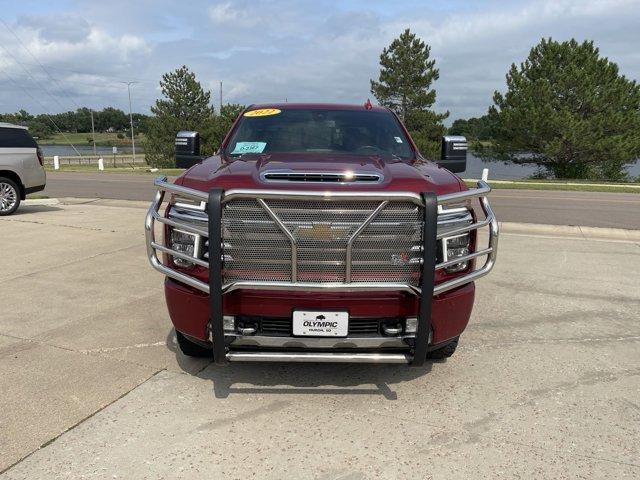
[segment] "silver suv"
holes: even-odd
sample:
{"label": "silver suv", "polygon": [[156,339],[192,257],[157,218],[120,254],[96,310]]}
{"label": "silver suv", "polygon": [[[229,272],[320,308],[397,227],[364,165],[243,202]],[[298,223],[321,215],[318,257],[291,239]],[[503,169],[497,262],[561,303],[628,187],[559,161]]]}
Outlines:
{"label": "silver suv", "polygon": [[0,122],[0,216],[10,215],[16,211],[21,200],[25,199],[27,194],[43,190],[46,183],[46,174],[44,168],[44,157],[34,138],[30,135],[26,127]]}

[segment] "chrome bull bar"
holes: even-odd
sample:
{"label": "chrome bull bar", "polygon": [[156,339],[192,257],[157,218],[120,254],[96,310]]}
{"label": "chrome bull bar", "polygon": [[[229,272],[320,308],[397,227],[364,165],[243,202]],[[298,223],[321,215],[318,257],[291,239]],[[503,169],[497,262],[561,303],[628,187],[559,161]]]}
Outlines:
{"label": "chrome bull bar", "polygon": [[[200,236],[208,237],[208,231],[189,223],[163,217],[159,212],[166,192],[179,195],[194,201],[208,202],[208,193],[187,188],[167,182],[165,177],[159,177],[154,182],[158,189],[146,216],[145,223],[147,252],[150,263],[154,268],[167,276],[208,294],[209,284],[165,265],[157,257],[156,251],[189,261],[204,267],[209,267],[208,262],[168,248],[156,241],[153,227],[155,222],[175,227]],[[486,182],[478,181],[478,188],[437,197],[437,204],[441,206],[458,203],[477,197],[486,218],[463,227],[438,234],[437,240],[489,226],[489,239],[487,247],[449,261],[439,263],[434,266],[436,270],[484,256],[488,256],[485,264],[480,268],[452,280],[435,285],[434,295],[440,294],[480,278],[488,274],[494,266],[497,254],[499,227],[486,195],[492,190]],[[406,283],[331,283],[242,281],[235,281],[223,284],[223,292],[227,293],[239,289],[310,291],[336,291],[347,292],[370,291],[403,291],[417,295],[421,294],[420,288]],[[248,197],[262,199],[284,198],[293,199],[322,199],[333,198],[352,201],[363,200],[396,201],[409,200],[419,205],[424,206],[421,196],[413,193],[370,193],[354,194],[347,192],[312,192],[245,190],[231,190],[224,192],[223,202],[240,197]]]}
{"label": "chrome bull bar", "polygon": [[[153,268],[170,278],[208,294],[211,300],[212,314],[212,332],[214,336],[214,358],[221,363],[227,356],[224,347],[221,319],[213,323],[213,317],[222,317],[221,296],[237,289],[330,292],[362,292],[401,291],[421,297],[421,305],[419,315],[424,320],[419,323],[413,364],[421,364],[426,357],[427,343],[427,334],[430,330],[430,298],[476,280],[488,274],[495,264],[497,256],[499,226],[486,195],[492,190],[488,184],[481,180],[474,189],[438,196],[428,193],[422,195],[410,192],[338,192],[282,190],[251,190],[235,189],[224,191],[217,189],[207,192],[200,191],[169,183],[166,177],[157,177],[154,183],[158,188],[145,219],[146,242],[148,259]],[[207,238],[220,234],[211,223],[201,226],[180,219],[168,218],[159,213],[167,193],[198,203],[209,218],[215,218],[220,222],[220,209],[225,203],[238,198],[252,198],[265,207],[265,200],[279,199],[300,200],[380,201],[382,206],[389,202],[411,202],[423,208],[425,213],[424,230],[424,256],[422,260],[422,281],[419,286],[400,282],[385,282],[375,283],[350,281],[350,250],[347,246],[346,281],[319,283],[296,281],[295,272],[295,248],[292,240],[292,282],[239,280],[222,283],[222,245],[213,245],[209,242],[209,260],[204,260],[172,249],[156,241],[154,227],[156,222]],[[435,263],[435,245],[437,240],[477,230],[488,226],[489,237],[487,247],[451,260]],[[485,218],[445,232],[437,232],[437,211],[448,205],[464,203],[477,197]],[[482,266],[452,279],[434,285],[432,272],[457,264],[473,260],[484,256],[486,260]],[[181,259],[209,269],[209,283],[195,277],[164,264],[158,257],[157,252]],[[214,323],[219,325],[218,332],[213,331]],[[214,201],[218,209],[211,211]],[[216,336],[220,350],[216,352]],[[376,216],[374,211],[367,221]],[[213,284],[215,295],[211,295]],[[366,223],[358,231],[366,228]]]}

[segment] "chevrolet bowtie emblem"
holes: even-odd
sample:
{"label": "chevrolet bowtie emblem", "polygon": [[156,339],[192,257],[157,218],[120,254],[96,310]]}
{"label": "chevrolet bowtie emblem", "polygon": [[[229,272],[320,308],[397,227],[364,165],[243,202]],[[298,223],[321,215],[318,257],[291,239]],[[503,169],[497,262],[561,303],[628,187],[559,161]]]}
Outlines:
{"label": "chevrolet bowtie emblem", "polygon": [[304,239],[327,240],[333,240],[346,239],[349,237],[350,229],[349,227],[332,226],[332,224],[320,223],[313,223],[315,224],[296,227],[295,235],[298,238]]}

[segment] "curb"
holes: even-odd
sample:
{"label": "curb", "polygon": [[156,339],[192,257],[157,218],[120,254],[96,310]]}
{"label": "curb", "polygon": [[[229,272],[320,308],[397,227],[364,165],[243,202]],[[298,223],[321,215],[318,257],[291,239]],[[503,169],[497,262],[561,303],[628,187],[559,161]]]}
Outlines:
{"label": "curb", "polygon": [[[640,229],[625,229],[579,226],[524,223],[510,222],[499,222],[501,234],[533,235],[542,236],[550,236],[568,238],[576,238],[586,240],[602,240],[632,242],[640,242]],[[149,201],[136,201],[112,199],[88,198],[81,198],[69,197],[69,198],[34,200],[28,201],[27,205],[86,205],[148,209]],[[36,202],[55,202],[53,203],[34,203]]]}
{"label": "curb", "polygon": [[[630,183],[626,184],[622,183],[618,184],[610,183],[591,183],[569,182],[542,182],[528,181],[506,180],[487,180],[488,183],[517,185],[520,186],[534,185],[555,186],[559,187],[566,186],[585,186],[590,187],[623,188],[627,188],[638,189],[640,192],[640,185],[636,183]],[[477,182],[479,179],[462,179],[466,182]]]}
{"label": "curb", "polygon": [[506,222],[500,222],[501,233],[508,234],[515,234],[547,236],[555,236],[569,238],[578,238],[586,240],[611,240],[631,242],[640,242],[640,230],[608,228],[581,226],[572,226]]}
{"label": "curb", "polygon": [[148,209],[151,202],[151,200],[147,201],[127,200],[117,199],[90,198],[70,197],[64,197],[59,199],[60,203],[63,205],[90,205],[112,207]]}
{"label": "curb", "polygon": [[[507,234],[549,236],[571,238],[580,238],[584,240],[611,240],[629,242],[640,242],[640,230],[629,230],[622,228],[589,227],[577,225],[552,225],[537,223],[500,222],[500,233]],[[29,200],[24,200],[23,205],[94,205],[100,207],[114,207],[137,208],[145,209],[149,208],[149,202],[138,200],[123,200],[103,198],[83,198],[70,197],[66,198],[49,198]]]}
{"label": "curb", "polygon": [[46,198],[44,199],[26,199],[21,202],[21,205],[26,206],[52,206],[59,205],[61,202],[56,198]]}

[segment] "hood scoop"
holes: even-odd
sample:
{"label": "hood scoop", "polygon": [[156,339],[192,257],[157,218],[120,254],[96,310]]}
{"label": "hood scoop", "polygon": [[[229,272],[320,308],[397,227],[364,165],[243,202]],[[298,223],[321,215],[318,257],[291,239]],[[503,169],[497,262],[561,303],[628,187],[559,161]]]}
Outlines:
{"label": "hood scoop", "polygon": [[284,182],[307,183],[332,183],[337,184],[364,183],[370,184],[382,182],[383,178],[381,174],[373,172],[361,172],[357,173],[349,171],[343,172],[299,172],[276,170],[262,172],[260,178],[266,182]]}

